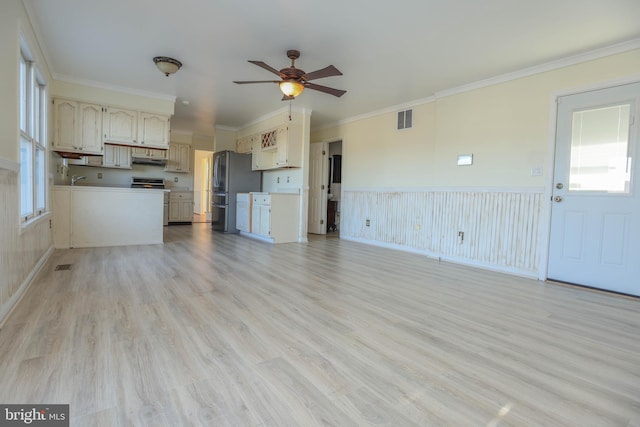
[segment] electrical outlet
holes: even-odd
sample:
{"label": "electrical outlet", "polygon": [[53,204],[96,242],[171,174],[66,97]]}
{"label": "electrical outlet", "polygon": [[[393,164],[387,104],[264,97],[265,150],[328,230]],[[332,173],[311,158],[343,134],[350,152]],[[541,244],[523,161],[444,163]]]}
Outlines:
{"label": "electrical outlet", "polygon": [[277,177],[277,183],[280,183],[280,177]]}
{"label": "electrical outlet", "polygon": [[178,177],[174,177],[174,182],[177,183],[178,183],[179,179]]}
{"label": "electrical outlet", "polygon": [[365,224],[368,228],[370,225],[370,219],[366,219]]}
{"label": "electrical outlet", "polygon": [[536,166],[531,168],[531,173],[530,171],[531,176],[542,176],[543,172],[543,167],[541,166]]}
{"label": "electrical outlet", "polygon": [[103,174],[100,172],[98,173],[97,174],[97,179],[101,179],[103,178]]}
{"label": "electrical outlet", "polygon": [[288,175],[286,178],[286,183],[290,183],[290,178]]}

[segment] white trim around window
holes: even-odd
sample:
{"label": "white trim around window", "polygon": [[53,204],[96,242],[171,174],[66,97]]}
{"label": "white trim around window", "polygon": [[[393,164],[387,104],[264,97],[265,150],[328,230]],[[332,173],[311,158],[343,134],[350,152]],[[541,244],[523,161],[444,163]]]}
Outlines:
{"label": "white trim around window", "polygon": [[24,226],[47,213],[48,188],[47,183],[47,151],[46,147],[47,127],[47,87],[35,63],[23,43],[21,51],[19,69],[19,122],[20,138],[19,142],[20,164],[20,213],[20,223]]}

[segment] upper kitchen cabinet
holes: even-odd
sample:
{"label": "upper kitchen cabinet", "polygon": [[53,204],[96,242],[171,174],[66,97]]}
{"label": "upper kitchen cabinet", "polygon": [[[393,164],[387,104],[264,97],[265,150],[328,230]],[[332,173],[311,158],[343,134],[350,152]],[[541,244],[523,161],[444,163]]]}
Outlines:
{"label": "upper kitchen cabinet", "polygon": [[245,154],[247,153],[251,153],[252,151],[253,136],[245,136],[247,137],[239,138],[236,142],[236,152]]}
{"label": "upper kitchen cabinet", "polygon": [[168,159],[164,170],[168,172],[189,173],[190,169],[190,163],[191,147],[189,144],[175,143],[171,142],[168,152]]}
{"label": "upper kitchen cabinet", "polygon": [[139,115],[139,120],[138,141],[139,145],[167,149],[169,148],[170,122],[170,118],[167,116],[141,112]]}
{"label": "upper kitchen cabinet", "polygon": [[290,167],[302,167],[302,156],[303,136],[301,126],[293,124],[284,124],[251,137],[243,137],[240,141],[248,140],[252,142],[252,166],[253,170],[265,170]]}
{"label": "upper kitchen cabinet", "polygon": [[53,100],[54,110],[54,133],[53,148],[55,151],[75,153],[102,155],[103,153],[102,133],[103,123],[103,108],[101,105],[85,103],[61,98],[57,98]]}
{"label": "upper kitchen cabinet", "polygon": [[107,107],[104,114],[104,142],[117,144],[118,143],[128,145],[137,145],[137,125],[138,113],[133,110],[124,109],[112,107]]}
{"label": "upper kitchen cabinet", "polygon": [[125,109],[113,107],[107,107],[104,116],[104,141],[109,143],[167,149],[169,145],[169,129],[170,125],[169,116],[141,112]]}
{"label": "upper kitchen cabinet", "polygon": [[302,128],[298,125],[291,124],[277,128],[277,140],[276,144],[277,148],[276,163],[277,167],[302,167],[302,149],[303,141]]}

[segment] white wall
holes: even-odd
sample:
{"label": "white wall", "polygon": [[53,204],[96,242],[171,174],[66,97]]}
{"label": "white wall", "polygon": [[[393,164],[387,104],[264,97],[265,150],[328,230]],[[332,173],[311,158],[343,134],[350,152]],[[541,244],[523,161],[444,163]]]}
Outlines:
{"label": "white wall", "polygon": [[[515,78],[446,96],[435,97],[413,107],[413,129],[396,131],[396,111],[375,115],[313,132],[312,142],[343,140],[342,186],[344,197],[341,209],[341,237],[414,251],[476,265],[533,276],[537,276],[546,260],[540,258],[542,246],[546,244],[544,223],[547,201],[541,198],[551,178],[555,100],[557,94],[633,79],[640,80],[640,50],[636,49],[572,65]],[[492,200],[491,216],[496,214],[498,231],[484,227],[482,218],[489,210],[472,208],[478,200]],[[521,251],[522,256],[536,262],[516,265],[507,257],[494,257],[492,253],[499,246],[504,253]],[[474,154],[473,166],[456,166],[458,154]],[[445,218],[460,218],[455,221],[435,221],[425,228],[425,219],[437,211]],[[452,249],[440,243],[455,241],[459,231],[465,231],[465,241]],[[542,204],[530,209],[522,200],[531,197]],[[542,168],[542,175],[531,176],[534,168]],[[407,212],[416,212],[417,217],[406,218]],[[393,217],[402,217],[406,220],[400,225]],[[439,196],[447,198],[448,203],[438,203]],[[520,223],[505,227],[505,223],[515,220]],[[538,230],[534,236],[526,233],[534,228]],[[483,249],[479,253],[471,244]],[[366,227],[366,219],[370,219],[370,226]],[[527,239],[534,239],[532,246]]]}

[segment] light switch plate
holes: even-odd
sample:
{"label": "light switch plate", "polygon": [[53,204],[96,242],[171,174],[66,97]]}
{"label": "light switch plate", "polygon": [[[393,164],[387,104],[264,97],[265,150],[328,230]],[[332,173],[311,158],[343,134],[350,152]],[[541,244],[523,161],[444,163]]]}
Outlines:
{"label": "light switch plate", "polygon": [[457,160],[457,165],[460,166],[465,166],[472,165],[473,163],[473,154],[464,154],[462,155],[458,155]]}

